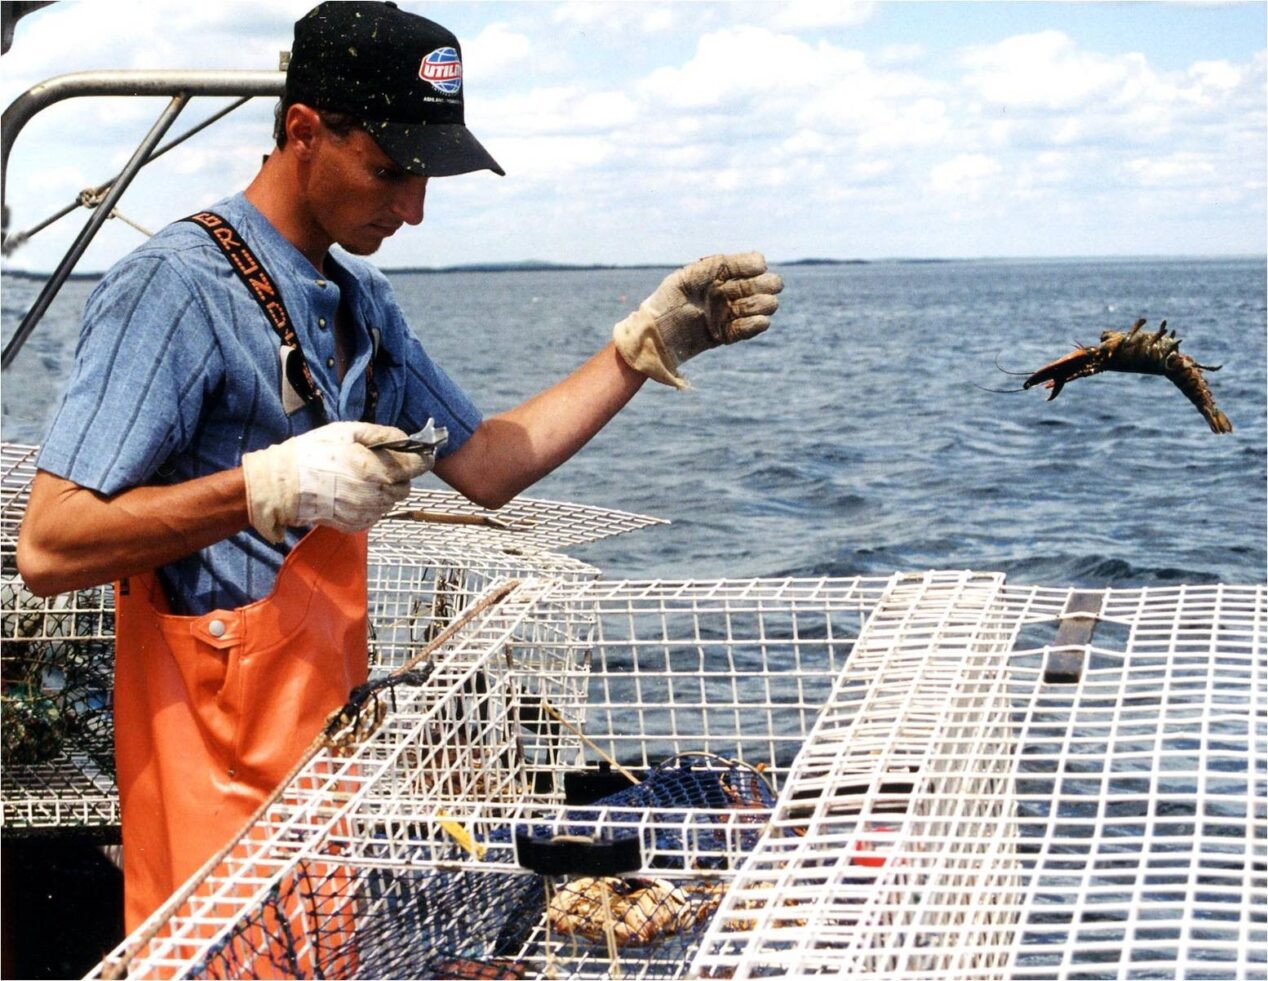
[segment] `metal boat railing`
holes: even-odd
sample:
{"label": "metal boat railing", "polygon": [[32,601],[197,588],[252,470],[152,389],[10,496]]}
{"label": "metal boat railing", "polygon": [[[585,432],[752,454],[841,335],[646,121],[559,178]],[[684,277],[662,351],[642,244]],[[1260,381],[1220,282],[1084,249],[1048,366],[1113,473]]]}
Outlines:
{"label": "metal boat railing", "polygon": [[[277,71],[102,71],[67,74],[38,84],[13,101],[0,118],[0,203],[3,214],[3,252],[7,255],[37,233],[81,205],[94,211],[67,250],[0,356],[0,368],[8,369],[106,219],[113,214],[122,195],[142,168],[256,96],[280,97],[284,91],[286,52]],[[165,97],[169,100],[121,172],[110,180],[81,192],[73,203],[28,230],[10,235],[7,199],[7,170],[10,150],[20,131],[35,114],[65,99],[86,96],[124,96]],[[237,97],[237,101],[222,109],[164,145],[158,145],[192,97]]]}

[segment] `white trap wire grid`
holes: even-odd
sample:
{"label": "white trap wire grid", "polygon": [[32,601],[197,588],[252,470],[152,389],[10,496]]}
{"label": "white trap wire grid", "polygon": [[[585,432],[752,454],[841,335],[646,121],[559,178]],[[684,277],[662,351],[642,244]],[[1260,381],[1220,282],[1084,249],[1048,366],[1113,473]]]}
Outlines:
{"label": "white trap wire grid", "polygon": [[[119,813],[114,777],[112,700],[114,637],[114,598],[111,586],[80,590],[43,600],[28,592],[18,575],[15,562],[17,535],[35,475],[38,447],[4,442],[0,447],[0,620],[3,635],[5,764],[0,789],[3,829],[12,834],[91,830],[108,838],[118,833]],[[558,550],[661,523],[660,519],[588,506],[520,498],[492,515],[451,492],[417,487],[392,518],[371,530],[369,573],[370,656],[372,672],[378,676],[407,661],[494,581],[528,575],[572,581],[595,578],[599,570]]]}
{"label": "white trap wire grid", "polygon": [[3,443],[0,447],[0,659],[3,681],[0,709],[3,743],[3,768],[0,772],[0,798],[4,802],[0,825],[6,833],[52,834],[66,827],[108,838],[120,820],[114,780],[111,702],[114,624],[112,591],[94,587],[41,600],[25,588],[16,570],[16,539],[34,474],[36,448]]}
{"label": "white trap wire grid", "polygon": [[[1000,576],[962,572],[871,579],[689,583],[527,582],[436,652],[424,684],[400,685],[368,738],[318,755],[254,829],[242,855],[224,862],[186,901],[154,918],[160,935],[137,949],[132,976],[223,976],[267,968],[285,976],[464,977],[481,968],[511,976],[746,977],[822,975],[969,978],[1262,978],[1268,969],[1268,604],[1265,587],[1208,586],[1098,592],[1091,610],[1076,591],[1006,586]],[[626,878],[543,879],[518,865],[515,833],[549,843],[553,834],[639,840],[639,868]],[[718,793],[702,806],[619,790],[592,803],[564,803],[567,778],[605,759],[660,788],[688,784]],[[1071,682],[1051,682],[1053,657],[1076,652],[1085,662]],[[1071,622],[1091,633],[1077,644],[1058,642]]]}
{"label": "white trap wire grid", "polygon": [[1096,627],[1077,682],[1048,683],[1054,623],[1071,602],[1069,593],[972,582],[917,589],[900,583],[869,622],[781,797],[769,833],[749,857],[710,925],[693,970],[702,977],[803,976],[1041,978],[1263,978],[1268,967],[1268,814],[1268,669],[1264,587],[1218,587],[1107,591],[1089,625]]}
{"label": "white trap wire grid", "polygon": [[[885,580],[801,583],[621,584],[535,580],[522,585],[433,653],[427,680],[379,695],[383,719],[368,737],[318,754],[257,825],[241,854],[232,854],[177,910],[160,911],[150,926],[159,930],[126,970],[136,976],[219,975],[266,963],[300,964],[296,974],[437,977],[448,959],[488,955],[509,945],[528,960],[548,958],[555,945],[533,939],[543,922],[540,880],[518,866],[511,838],[516,827],[543,834],[570,822],[582,822],[593,834],[646,833],[646,860],[667,874],[695,883],[698,864],[714,869],[703,877],[715,884],[756,840],[769,809],[656,809],[658,813],[563,808],[565,775],[601,758],[639,770],[663,754],[702,750],[765,765],[778,783],[857,634],[867,605],[879,598]],[[316,865],[335,867],[323,886],[329,914],[269,932],[260,928]],[[702,910],[717,892],[712,884],[691,899]],[[622,677],[642,686],[620,694]]]}

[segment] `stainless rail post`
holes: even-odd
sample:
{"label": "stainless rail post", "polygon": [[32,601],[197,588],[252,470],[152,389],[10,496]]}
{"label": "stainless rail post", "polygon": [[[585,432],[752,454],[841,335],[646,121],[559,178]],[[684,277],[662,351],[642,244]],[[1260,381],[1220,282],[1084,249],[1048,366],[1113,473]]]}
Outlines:
{"label": "stainless rail post", "polygon": [[207,70],[203,71],[107,71],[74,73],[56,77],[34,86],[11,103],[0,117],[0,198],[7,192],[7,165],[11,148],[24,125],[37,114],[57,102],[70,98],[90,96],[189,96],[282,96],[285,82],[285,71],[245,71]]}
{"label": "stainless rail post", "polygon": [[[241,98],[214,113],[199,123],[155,150],[146,162],[146,166],[188,140],[249,101],[253,97],[249,95]],[[85,206],[78,196],[75,200],[46,219],[25,231],[11,234],[5,229],[3,241],[3,254],[8,255],[38,233],[77,209]],[[103,195],[121,175],[117,174],[91,190],[96,195]]]}
{"label": "stainless rail post", "polygon": [[275,71],[117,71],[85,72],[55,77],[32,88],[9,104],[0,118],[0,209],[3,213],[4,232],[8,232],[7,187],[7,166],[10,149],[23,126],[38,112],[63,99],[82,96],[170,96],[173,101],[120,175],[75,243],[0,356],[0,368],[8,368],[73,267],[140,167],[151,160],[154,147],[190,98],[197,96],[282,96],[285,83],[285,69]]}
{"label": "stainless rail post", "polygon": [[0,370],[8,368],[99,229],[112,212],[117,202],[163,136],[189,101],[189,96],[183,93],[174,97],[161,114],[79,234],[29,310],[0,357]]}

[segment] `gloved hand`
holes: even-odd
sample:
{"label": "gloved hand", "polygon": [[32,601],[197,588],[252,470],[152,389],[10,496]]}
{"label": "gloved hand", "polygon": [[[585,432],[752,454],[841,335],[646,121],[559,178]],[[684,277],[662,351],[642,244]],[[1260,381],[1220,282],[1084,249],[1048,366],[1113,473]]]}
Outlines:
{"label": "gloved hand", "polygon": [[766,330],[779,303],[774,296],[784,288],[779,275],[766,272],[766,262],[761,252],[709,256],[673,272],[637,310],[614,327],[613,336],[618,351],[629,365],[658,381],[677,388],[688,388],[688,383],[678,372],[679,365],[704,350],[752,337]]}
{"label": "gloved hand", "polygon": [[360,422],[334,422],[255,452],[244,454],[242,460],[250,523],[268,542],[281,542],[287,526],[326,525],[345,532],[364,530],[380,519],[391,507],[409,494],[410,480],[429,470],[434,463],[432,455],[369,449],[367,445],[407,437],[399,428]]}

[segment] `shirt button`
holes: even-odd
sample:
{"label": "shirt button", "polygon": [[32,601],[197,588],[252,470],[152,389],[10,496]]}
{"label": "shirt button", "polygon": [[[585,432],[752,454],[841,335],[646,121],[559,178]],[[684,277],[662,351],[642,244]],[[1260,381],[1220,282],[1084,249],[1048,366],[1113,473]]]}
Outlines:
{"label": "shirt button", "polygon": [[327,323],[325,318],[318,318],[318,326],[324,329]]}
{"label": "shirt button", "polygon": [[320,280],[315,281],[317,286],[324,289],[327,285],[326,281],[322,279],[318,279]]}
{"label": "shirt button", "polygon": [[217,638],[222,637],[226,631],[226,625],[221,619],[214,619],[208,623],[207,630],[210,635]]}
{"label": "shirt button", "polygon": [[326,360],[326,364],[328,368],[333,368],[335,365],[335,357],[330,357]]}

